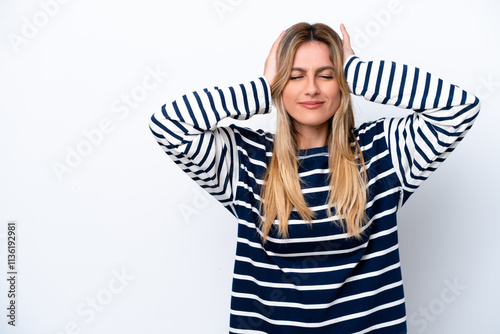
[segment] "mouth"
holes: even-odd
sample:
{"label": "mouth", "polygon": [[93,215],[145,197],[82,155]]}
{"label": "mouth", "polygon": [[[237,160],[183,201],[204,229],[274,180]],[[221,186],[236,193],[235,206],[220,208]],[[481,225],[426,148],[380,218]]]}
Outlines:
{"label": "mouth", "polygon": [[311,109],[316,109],[322,106],[323,106],[324,102],[318,101],[302,101],[304,102],[299,102],[299,105],[303,106],[304,108]]}

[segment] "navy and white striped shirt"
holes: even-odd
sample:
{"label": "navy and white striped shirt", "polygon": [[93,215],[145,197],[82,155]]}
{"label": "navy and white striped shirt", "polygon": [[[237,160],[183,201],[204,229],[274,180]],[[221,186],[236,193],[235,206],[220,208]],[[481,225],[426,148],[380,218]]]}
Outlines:
{"label": "navy and white striped shirt", "polygon": [[382,119],[362,125],[354,130],[367,163],[369,198],[365,208],[369,218],[362,240],[350,239],[327,214],[328,176],[328,146],[299,151],[299,175],[306,185],[302,190],[307,203],[316,216],[311,227],[293,209],[289,223],[289,239],[276,236],[276,229],[272,229],[264,246],[261,242],[258,227],[260,221],[259,208],[262,180],[273,151],[273,134],[237,126],[217,127],[218,121],[226,117],[241,119],[271,112],[270,87],[264,78],[233,87],[198,91],[163,106],[162,110],[153,115],[150,127],[159,144],[178,166],[226,207],[238,219],[238,232],[231,302],[230,333],[399,333],[406,333],[406,314],[398,244],[396,212],[417,188],[444,160],[470,128],[481,106],[476,97],[419,69],[384,61],[364,62],[352,55],[346,62],[345,69],[350,91],[370,101],[414,110],[410,116],[400,118]]}

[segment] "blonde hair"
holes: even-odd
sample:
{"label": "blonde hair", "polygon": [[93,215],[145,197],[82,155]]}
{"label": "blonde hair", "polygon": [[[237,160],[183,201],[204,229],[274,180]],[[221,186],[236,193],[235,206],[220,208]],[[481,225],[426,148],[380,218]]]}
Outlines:
{"label": "blonde hair", "polygon": [[264,181],[261,191],[260,211],[263,218],[260,224],[264,243],[277,218],[279,222],[278,236],[288,238],[288,219],[294,206],[302,218],[311,224],[315,214],[308,206],[301,190],[301,181],[298,174],[298,138],[283,102],[283,90],[290,77],[295,54],[300,45],[315,41],[323,43],[329,47],[331,60],[334,65],[335,74],[341,93],[340,106],[331,119],[327,141],[329,156],[329,183],[328,216],[332,217],[332,206],[335,207],[340,226],[352,237],[358,238],[362,237],[362,228],[367,219],[365,209],[367,198],[366,183],[367,178],[363,156],[359,145],[353,132],[354,119],[349,89],[343,68],[343,56],[342,41],[336,32],[326,25],[318,23],[313,25],[306,23],[297,23],[287,30],[279,45],[277,55],[278,70],[271,87],[271,95],[278,111],[276,132],[272,157],[264,177]]}

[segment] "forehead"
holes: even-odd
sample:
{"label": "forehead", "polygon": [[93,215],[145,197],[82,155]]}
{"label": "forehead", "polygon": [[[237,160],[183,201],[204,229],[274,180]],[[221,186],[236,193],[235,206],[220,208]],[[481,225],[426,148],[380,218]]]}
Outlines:
{"label": "forehead", "polygon": [[295,54],[294,58],[293,67],[298,67],[306,69],[309,68],[314,68],[326,66],[334,66],[330,58],[330,52],[329,48],[326,44],[316,41],[304,43],[300,45]]}

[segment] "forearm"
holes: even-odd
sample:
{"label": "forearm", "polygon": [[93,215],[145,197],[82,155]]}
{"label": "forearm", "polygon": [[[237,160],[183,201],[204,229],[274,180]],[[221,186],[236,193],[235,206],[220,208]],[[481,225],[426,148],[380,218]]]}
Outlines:
{"label": "forearm", "polygon": [[247,119],[256,114],[264,114],[270,112],[270,90],[267,82],[263,77],[256,80],[236,86],[221,89],[215,88],[210,90],[206,89],[187,94],[176,100],[163,106],[160,111],[154,114],[151,119],[150,127],[159,143],[170,148],[179,147],[188,143],[195,137],[205,132],[215,129],[219,121],[227,117],[238,119]]}
{"label": "forearm", "polygon": [[352,93],[361,96],[370,101],[381,103],[407,109],[412,109],[428,123],[438,126],[450,132],[459,132],[470,126],[480,108],[479,100],[475,96],[452,84],[447,83],[441,79],[417,68],[392,62],[381,61],[371,62],[365,62],[354,56],[348,59],[345,64],[347,80]]}

